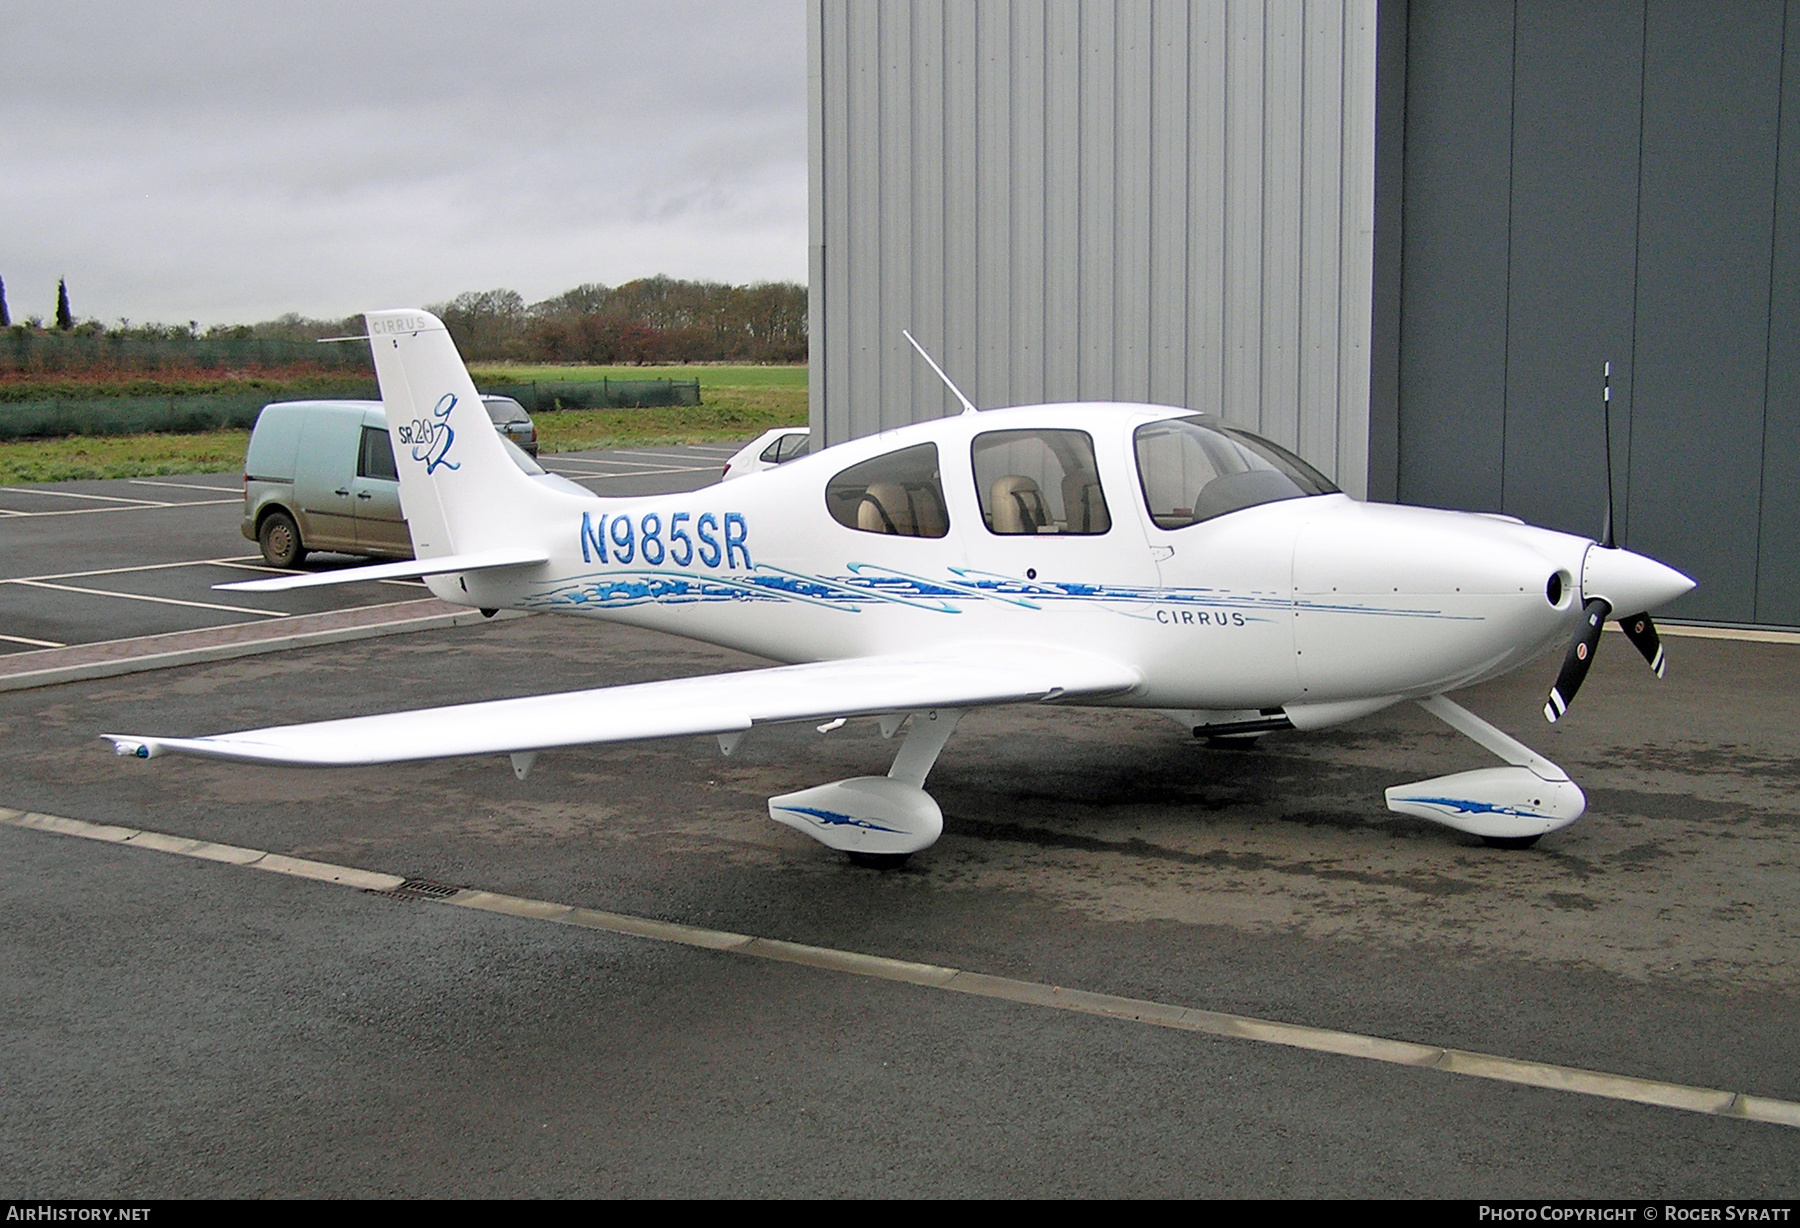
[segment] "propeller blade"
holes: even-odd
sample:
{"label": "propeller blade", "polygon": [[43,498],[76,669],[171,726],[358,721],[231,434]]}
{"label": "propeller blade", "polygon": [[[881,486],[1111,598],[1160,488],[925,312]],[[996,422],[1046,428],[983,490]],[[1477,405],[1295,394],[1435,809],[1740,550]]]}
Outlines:
{"label": "propeller blade", "polygon": [[1629,641],[1637,648],[1657,677],[1662,678],[1665,674],[1665,656],[1657,629],[1648,613],[1642,613],[1619,620],[1620,626]]}
{"label": "propeller blade", "polygon": [[1565,713],[1580,687],[1591,665],[1606,620],[1611,611],[1611,605],[1603,599],[1593,598],[1584,605],[1582,623],[1571,645],[1544,709],[1546,719],[1553,724]]}

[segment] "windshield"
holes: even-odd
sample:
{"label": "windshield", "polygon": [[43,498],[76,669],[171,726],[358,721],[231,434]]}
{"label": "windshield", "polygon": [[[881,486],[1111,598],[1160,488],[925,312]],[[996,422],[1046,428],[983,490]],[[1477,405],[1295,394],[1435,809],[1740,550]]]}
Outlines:
{"label": "windshield", "polygon": [[1337,488],[1316,470],[1286,450],[1254,434],[1226,426],[1206,416],[1196,415],[1147,424],[1135,431],[1134,441],[1140,480],[1148,512],[1158,528],[1176,529],[1264,503],[1337,492]]}

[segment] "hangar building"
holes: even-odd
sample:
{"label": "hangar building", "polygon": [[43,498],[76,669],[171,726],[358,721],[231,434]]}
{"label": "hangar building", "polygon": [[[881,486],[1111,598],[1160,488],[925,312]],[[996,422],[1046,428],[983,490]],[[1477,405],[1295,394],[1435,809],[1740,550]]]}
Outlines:
{"label": "hangar building", "polygon": [[909,327],[979,405],[1110,398],[1208,408],[1292,447],[1359,497],[1508,513],[1538,523],[1596,536],[1606,504],[1601,366],[1613,367],[1612,451],[1620,541],[1695,574],[1701,587],[1668,613],[1691,622],[1800,625],[1800,0],[1320,0],[809,0],[812,428],[829,442],[951,412],[957,407],[899,334]]}

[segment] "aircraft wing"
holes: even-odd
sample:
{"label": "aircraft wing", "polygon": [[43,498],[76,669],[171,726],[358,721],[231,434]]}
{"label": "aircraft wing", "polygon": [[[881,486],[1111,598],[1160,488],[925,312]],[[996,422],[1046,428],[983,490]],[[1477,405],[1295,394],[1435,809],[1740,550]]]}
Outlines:
{"label": "aircraft wing", "polygon": [[857,658],[266,728],[193,739],[105,734],[119,754],[148,758],[170,753],[274,764],[348,766],[492,753],[518,753],[565,746],[698,734],[740,733],[755,724],[1116,694],[1137,686],[1142,678],[1134,668],[1085,652],[1040,645],[973,644],[916,653]]}

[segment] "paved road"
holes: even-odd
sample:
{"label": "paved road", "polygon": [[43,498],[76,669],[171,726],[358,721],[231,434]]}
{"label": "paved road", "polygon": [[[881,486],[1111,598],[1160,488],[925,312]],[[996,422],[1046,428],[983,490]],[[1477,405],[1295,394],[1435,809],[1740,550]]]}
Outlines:
{"label": "paved road", "polygon": [[[885,767],[894,749],[867,720],[834,731],[756,730],[729,760],[706,738],[546,752],[523,783],[500,758],[311,773],[106,754],[102,729],[188,733],[752,666],[753,659],[645,632],[539,616],[0,694],[0,806],[119,824],[543,900],[1356,1033],[1800,1101],[1800,647],[1678,638],[1662,685],[1611,635],[1572,714],[1552,730],[1536,714],[1555,661],[1467,694],[1465,703],[1566,765],[1589,792],[1590,815],[1529,853],[1506,853],[1381,810],[1383,786],[1483,764],[1482,753],[1409,705],[1321,735],[1274,734],[1253,751],[1206,749],[1156,715],[1032,707],[971,714],[932,773],[946,838],[896,874],[861,870],[765,816],[768,795]],[[1800,1131],[1168,1029],[373,894],[224,864],[0,825],[0,1189],[26,1197],[364,1194],[1787,1196],[1800,1184]],[[236,516],[222,506],[71,517],[58,568],[118,565],[114,524],[156,541],[145,517]]]}
{"label": "paved road", "polygon": [[[241,536],[242,486],[238,475],[201,475],[0,488],[0,654],[254,621],[423,597],[423,584],[401,581],[255,596],[212,592],[211,585],[268,573],[254,545]],[[621,495],[692,489],[711,483],[738,445],[724,444],[545,455],[544,466],[600,493]],[[308,570],[358,565],[366,560],[330,554],[309,557]]]}

